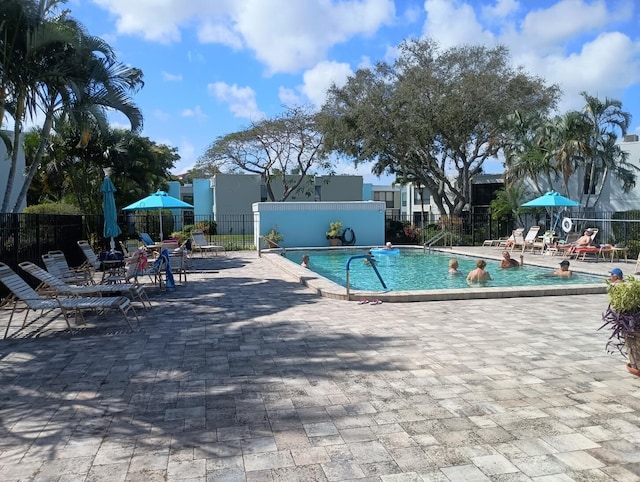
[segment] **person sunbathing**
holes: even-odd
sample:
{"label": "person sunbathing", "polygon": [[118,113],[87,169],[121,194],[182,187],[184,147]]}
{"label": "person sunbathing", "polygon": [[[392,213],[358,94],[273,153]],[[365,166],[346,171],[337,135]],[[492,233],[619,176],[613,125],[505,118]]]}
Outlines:
{"label": "person sunbathing", "polygon": [[575,245],[577,247],[587,247],[591,245],[592,239],[593,231],[589,229],[587,229],[581,237],[576,240]]}

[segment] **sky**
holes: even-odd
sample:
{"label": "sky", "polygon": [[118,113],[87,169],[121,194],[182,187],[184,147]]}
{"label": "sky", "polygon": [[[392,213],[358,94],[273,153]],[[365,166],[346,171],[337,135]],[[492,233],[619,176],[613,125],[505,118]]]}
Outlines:
{"label": "sky", "polygon": [[[582,90],[603,99],[609,97],[622,101],[624,109],[632,114],[630,133],[640,133],[640,2],[633,0],[307,0],[69,0],[65,7],[94,35],[104,38],[114,49],[120,62],[143,70],[145,87],[132,97],[144,114],[144,135],[157,143],[176,147],[181,157],[172,172],[178,175],[191,168],[216,138],[248,127],[251,122],[281,114],[286,106],[305,105],[320,108],[331,83],[342,85],[358,68],[370,66],[381,60],[393,63],[399,45],[404,39],[433,38],[444,48],[463,44],[506,45],[514,65],[561,87],[563,94],[557,112],[583,108]],[[371,175],[371,165],[354,166],[346,162],[335,170],[341,174],[361,174],[369,184],[390,184],[394,178]],[[113,116],[111,125],[128,127],[124,117]],[[500,162],[486,165],[487,172],[500,172]]]}

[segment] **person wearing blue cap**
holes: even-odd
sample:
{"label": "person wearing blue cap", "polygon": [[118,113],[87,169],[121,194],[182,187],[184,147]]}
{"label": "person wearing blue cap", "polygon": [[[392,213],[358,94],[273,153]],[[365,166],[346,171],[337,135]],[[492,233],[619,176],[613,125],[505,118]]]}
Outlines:
{"label": "person wearing blue cap", "polygon": [[624,282],[622,269],[618,268],[613,268],[613,269],[609,271],[610,277],[609,281],[612,283],[620,283]]}

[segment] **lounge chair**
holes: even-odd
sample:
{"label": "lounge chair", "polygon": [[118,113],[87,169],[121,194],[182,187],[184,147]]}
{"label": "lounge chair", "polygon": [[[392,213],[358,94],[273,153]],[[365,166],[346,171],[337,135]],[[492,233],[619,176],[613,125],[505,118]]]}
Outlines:
{"label": "lounge chair", "polygon": [[[541,228],[537,225],[531,227],[522,241],[522,252],[524,253],[527,248],[530,248],[533,252],[533,246],[537,238],[539,232]],[[514,243],[514,247],[517,245]]]}
{"label": "lounge chair", "polygon": [[63,252],[58,250],[54,250],[42,255],[42,259],[45,265],[46,269],[59,278],[63,279],[66,283],[75,284],[94,284],[95,282],[89,270],[82,267],[74,268],[70,267]]}
{"label": "lounge chair", "polygon": [[124,267],[124,255],[117,251],[113,252],[121,259],[108,259],[100,260],[87,240],[76,241],[85,256],[86,260],[84,265],[90,272],[93,278],[94,273],[102,270],[101,283],[108,283],[111,276],[117,276],[121,275],[121,271]]}
{"label": "lounge chair", "polygon": [[41,282],[41,286],[35,289],[38,291],[42,287],[50,289],[57,294],[81,296],[93,295],[100,296],[110,296],[119,295],[122,293],[128,293],[132,299],[138,299],[146,310],[152,305],[143,287],[137,281],[133,283],[103,284],[76,286],[67,284],[61,279],[37,265],[31,262],[23,262],[18,265],[25,271],[36,278]]}
{"label": "lounge chair", "polygon": [[112,310],[119,310],[124,317],[129,329],[133,331],[127,312],[132,311],[139,325],[139,318],[129,299],[123,296],[113,297],[62,297],[46,298],[37,293],[28,283],[4,263],[0,263],[0,280],[11,292],[13,296],[13,305],[11,314],[3,337],[6,338],[14,315],[19,309],[20,301],[26,306],[26,312],[22,327],[26,324],[28,315],[31,310],[60,310],[70,331],[71,330],[70,317],[75,314],[76,322],[84,323],[82,310],[95,310],[99,311]]}
{"label": "lounge chair", "polygon": [[204,235],[203,231],[197,230],[191,232],[192,243],[191,247],[193,251],[199,250],[204,255],[208,252],[212,252],[215,254],[220,251],[225,251],[224,247],[219,245],[215,245],[209,244]]}
{"label": "lounge chair", "polygon": [[521,238],[524,232],[524,228],[518,228],[514,230],[513,229],[512,233],[509,237],[504,240],[499,241],[499,242],[496,247],[503,248],[508,248],[512,246],[515,242],[516,241],[516,237]]}

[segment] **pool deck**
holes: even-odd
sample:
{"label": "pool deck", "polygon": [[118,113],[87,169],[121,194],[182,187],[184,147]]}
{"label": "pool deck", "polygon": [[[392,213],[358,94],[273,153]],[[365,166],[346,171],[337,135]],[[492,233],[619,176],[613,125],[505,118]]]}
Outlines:
{"label": "pool deck", "polygon": [[[196,259],[187,284],[168,294],[149,288],[154,308],[140,312],[141,325],[129,333],[120,316],[91,317],[70,336],[62,320],[34,319],[24,328],[11,329],[9,339],[0,341],[0,481],[15,481],[380,481],[499,482],[640,481],[640,378],[627,373],[622,356],[605,352],[606,332],[598,332],[607,295],[479,299],[364,305],[320,296],[252,251],[221,256]],[[588,263],[584,268],[604,275],[614,265],[631,273],[634,263]],[[0,329],[4,332],[9,313],[1,310]],[[488,259],[490,250],[479,251]]]}
{"label": "pool deck", "polygon": [[[604,277],[602,284],[575,284],[568,282],[552,286],[503,287],[480,286],[461,289],[453,289],[410,291],[370,291],[350,290],[348,295],[345,288],[336,284],[329,280],[295,264],[280,256],[280,250],[270,250],[261,254],[281,269],[319,295],[335,299],[350,301],[375,298],[385,302],[408,302],[523,297],[529,297],[603,294],[607,292],[604,278],[609,278],[608,271],[613,267],[620,267],[625,274],[632,274],[636,262],[620,260],[613,262],[588,258],[584,261],[570,259],[570,270]],[[432,249],[455,256],[473,256],[496,260],[501,260],[503,248],[491,247],[454,247]],[[556,270],[563,256],[548,256],[526,252],[523,263]],[[513,258],[519,259],[520,249],[511,252]],[[360,251],[364,254],[368,248],[363,246]],[[311,255],[314,251],[308,251]]]}

